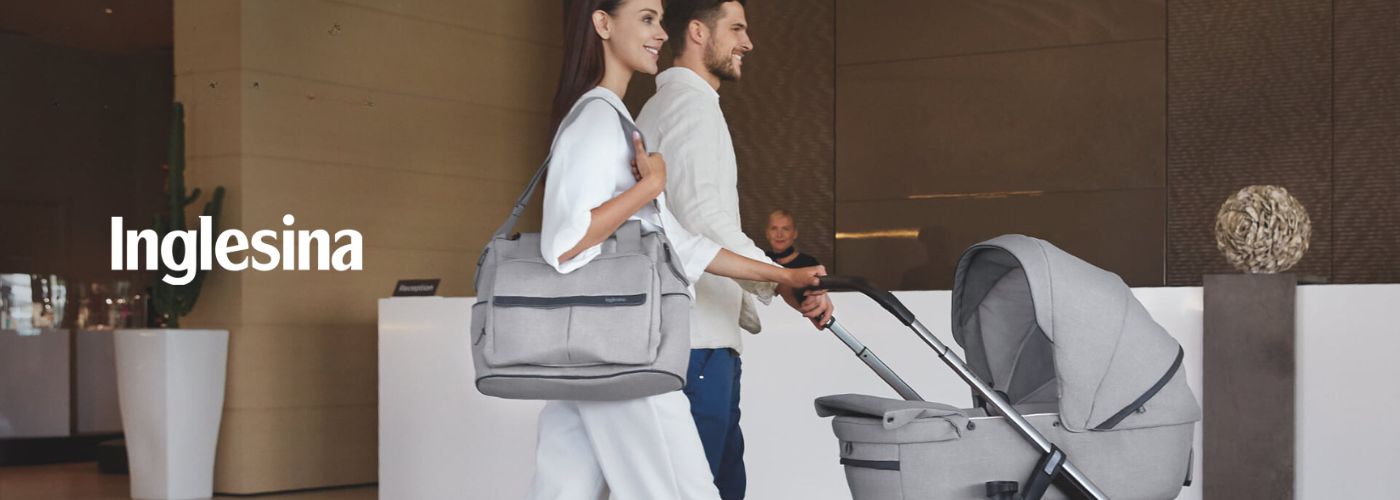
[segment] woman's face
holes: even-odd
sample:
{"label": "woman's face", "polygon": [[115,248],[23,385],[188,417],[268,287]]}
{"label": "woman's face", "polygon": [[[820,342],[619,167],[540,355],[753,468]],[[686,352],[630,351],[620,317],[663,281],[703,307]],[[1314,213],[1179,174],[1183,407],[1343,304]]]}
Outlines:
{"label": "woman's face", "polygon": [[599,35],[604,38],[603,42],[609,55],[633,71],[655,74],[659,71],[658,63],[659,52],[667,37],[660,21],[663,12],[661,0],[626,0],[616,9],[616,16],[603,13],[605,20],[599,28]]}

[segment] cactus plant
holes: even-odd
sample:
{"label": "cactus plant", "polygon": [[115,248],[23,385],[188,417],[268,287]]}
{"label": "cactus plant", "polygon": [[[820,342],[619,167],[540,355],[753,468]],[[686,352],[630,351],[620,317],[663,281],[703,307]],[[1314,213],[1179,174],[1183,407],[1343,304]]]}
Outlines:
{"label": "cactus plant", "polygon": [[[167,214],[156,214],[154,218],[154,229],[159,236],[159,241],[165,241],[168,233],[186,230],[185,208],[199,199],[202,190],[196,188],[186,196],[184,181],[185,159],[184,128],[184,110],[181,102],[175,102],[173,106],[166,174],[165,196],[167,203]],[[186,285],[176,286],[157,279],[152,294],[152,303],[163,328],[179,328],[179,319],[190,313],[198,298],[206,272],[196,270],[193,280]],[[217,235],[224,192],[223,186],[215,187],[212,198],[204,204],[202,215],[211,217],[212,226],[207,231]],[[159,274],[171,274],[162,258]],[[175,252],[178,256],[184,251],[177,240]]]}

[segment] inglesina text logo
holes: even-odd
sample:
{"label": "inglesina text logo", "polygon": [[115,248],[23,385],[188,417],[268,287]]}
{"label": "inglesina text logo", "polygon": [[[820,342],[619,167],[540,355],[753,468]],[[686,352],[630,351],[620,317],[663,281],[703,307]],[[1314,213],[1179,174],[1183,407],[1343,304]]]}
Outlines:
{"label": "inglesina text logo", "polygon": [[[342,230],[335,232],[333,240],[327,230],[283,230],[280,234],[272,230],[258,230],[250,237],[240,230],[226,230],[214,237],[210,216],[199,216],[200,226],[198,230],[172,231],[162,241],[154,230],[123,230],[123,217],[111,217],[111,269],[116,271],[139,270],[158,270],[157,254],[165,268],[181,276],[164,275],[161,281],[178,286],[188,284],[193,280],[196,270],[210,271],[215,261],[224,270],[243,271],[250,267],[258,271],[270,271],[280,267],[285,270],[362,270],[362,235],[356,230]],[[284,225],[290,227],[296,220],[291,214],[285,214],[282,220]],[[143,247],[145,251],[144,268],[138,255]],[[243,251],[251,249],[255,255],[242,255]],[[312,251],[316,257],[312,268]],[[331,251],[332,243],[340,246]]]}

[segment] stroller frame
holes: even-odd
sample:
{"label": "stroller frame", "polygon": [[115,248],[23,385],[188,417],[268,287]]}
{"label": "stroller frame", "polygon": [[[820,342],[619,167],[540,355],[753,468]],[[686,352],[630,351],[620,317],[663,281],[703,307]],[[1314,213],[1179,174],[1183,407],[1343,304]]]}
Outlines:
{"label": "stroller frame", "polygon": [[[1035,428],[1001,395],[973,373],[961,358],[929,330],[890,292],[877,289],[861,277],[824,276],[816,288],[834,291],[858,291],[874,300],[908,327],[943,360],[945,364],[973,389],[974,395],[993,406],[996,412],[1005,417],[1025,439],[1042,453],[1042,458],[1032,471],[1019,498],[1026,500],[1038,500],[1058,477],[1063,477],[1082,497],[1100,500],[1108,498],[1091,480],[1070,461],[1066,455]],[[924,401],[915,391],[873,352],[836,321],[834,317],[820,328],[829,330],[906,401]],[[989,497],[993,494],[989,483]]]}

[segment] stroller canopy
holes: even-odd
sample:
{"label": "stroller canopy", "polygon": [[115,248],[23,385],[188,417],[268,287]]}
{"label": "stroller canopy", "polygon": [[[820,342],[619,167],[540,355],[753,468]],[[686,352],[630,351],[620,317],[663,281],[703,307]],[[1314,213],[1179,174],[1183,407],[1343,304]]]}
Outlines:
{"label": "stroller canopy", "polygon": [[1013,405],[1032,411],[1059,411],[1063,425],[1070,431],[1105,431],[1169,425],[1200,420],[1200,409],[1186,382],[1180,345],[1152,318],[1117,275],[1095,267],[1042,240],[1020,235],[1006,235],[975,245],[962,254],[956,270],[952,296],[952,331],[973,372],[1006,396]]}

